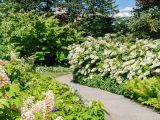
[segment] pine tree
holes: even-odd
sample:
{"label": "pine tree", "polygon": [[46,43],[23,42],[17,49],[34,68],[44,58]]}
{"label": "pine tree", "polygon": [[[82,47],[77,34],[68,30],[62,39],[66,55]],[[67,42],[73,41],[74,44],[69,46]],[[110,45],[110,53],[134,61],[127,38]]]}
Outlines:
{"label": "pine tree", "polygon": [[90,14],[94,14],[98,13],[103,15],[107,15],[107,16],[111,14],[112,14],[117,11],[116,7],[118,6],[115,6],[115,1],[113,0],[84,0],[84,4],[85,2],[87,6],[87,9],[85,9],[86,13]]}

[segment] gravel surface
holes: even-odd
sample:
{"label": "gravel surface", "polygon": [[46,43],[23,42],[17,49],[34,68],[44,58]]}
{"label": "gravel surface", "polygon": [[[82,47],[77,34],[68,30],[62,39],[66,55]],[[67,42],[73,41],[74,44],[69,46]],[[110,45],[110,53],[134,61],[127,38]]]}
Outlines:
{"label": "gravel surface", "polygon": [[102,102],[104,106],[104,107],[110,114],[110,116],[106,115],[107,120],[160,120],[160,114],[156,112],[151,109],[141,105],[135,102],[120,95],[118,95],[102,90],[81,85],[71,82],[72,80],[72,76],[70,73],[69,75],[61,76],[62,77],[57,77],[57,80],[62,83],[68,84],[71,87],[79,92],[83,99],[84,100],[98,100]]}

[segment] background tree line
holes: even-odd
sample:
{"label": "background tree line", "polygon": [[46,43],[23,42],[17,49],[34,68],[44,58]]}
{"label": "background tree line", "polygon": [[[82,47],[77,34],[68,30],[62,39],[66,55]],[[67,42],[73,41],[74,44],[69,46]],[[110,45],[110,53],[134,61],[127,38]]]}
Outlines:
{"label": "background tree line", "polygon": [[[55,0],[4,0],[0,4],[0,40],[2,41],[0,44],[0,48],[7,52],[6,54],[2,55],[2,58],[7,58],[11,50],[14,50],[19,53],[19,56],[24,58],[33,57],[37,64],[45,64],[50,65],[65,64],[66,66],[67,60],[67,56],[68,52],[67,47],[72,44],[79,42],[83,42],[83,38],[89,36],[97,37],[101,37],[108,33],[112,33],[120,35],[129,36],[128,40],[129,39],[139,38],[142,39],[159,39],[160,33],[160,22],[159,1],[153,1],[148,3],[148,1],[144,4],[139,4],[140,0],[137,0],[137,8],[132,12],[136,15],[126,18],[114,18],[113,14],[115,14],[118,10],[114,0],[65,0],[61,1]],[[57,7],[63,8],[66,10],[66,14],[54,15],[55,8],[59,8]],[[4,52],[0,52],[3,54]]]}

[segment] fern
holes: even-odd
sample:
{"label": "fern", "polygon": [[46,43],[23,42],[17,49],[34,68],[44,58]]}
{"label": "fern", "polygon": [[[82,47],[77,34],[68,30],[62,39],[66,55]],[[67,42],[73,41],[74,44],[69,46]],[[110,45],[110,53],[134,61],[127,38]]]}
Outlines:
{"label": "fern", "polygon": [[141,79],[136,78],[132,80],[127,82],[125,85],[124,92],[125,90],[124,95],[133,99],[141,103],[142,104],[150,106],[156,109],[160,109],[160,78],[158,77],[154,77],[149,79],[143,80],[139,80]]}

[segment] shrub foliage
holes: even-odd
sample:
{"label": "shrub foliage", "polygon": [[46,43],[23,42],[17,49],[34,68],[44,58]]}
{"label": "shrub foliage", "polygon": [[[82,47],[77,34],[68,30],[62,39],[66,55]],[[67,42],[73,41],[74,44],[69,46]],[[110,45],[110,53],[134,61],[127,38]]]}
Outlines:
{"label": "shrub foliage", "polygon": [[18,13],[12,14],[12,13],[7,17],[6,17],[2,20],[1,24],[2,33],[1,31],[2,40],[3,42],[8,43],[8,44],[13,43],[13,47],[16,51],[20,53],[20,57],[28,57],[32,56],[34,57],[36,62],[39,63],[43,63],[52,65],[54,64],[63,63],[67,61],[66,58],[68,52],[67,50],[67,46],[71,44],[76,42],[79,39],[80,35],[74,29],[69,27],[68,25],[60,27],[58,24],[57,20],[52,17],[46,18],[48,17],[42,16],[37,16],[35,12],[31,12],[29,13]]}

